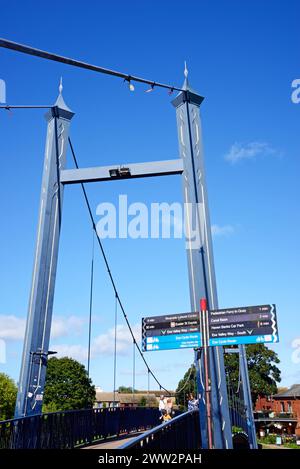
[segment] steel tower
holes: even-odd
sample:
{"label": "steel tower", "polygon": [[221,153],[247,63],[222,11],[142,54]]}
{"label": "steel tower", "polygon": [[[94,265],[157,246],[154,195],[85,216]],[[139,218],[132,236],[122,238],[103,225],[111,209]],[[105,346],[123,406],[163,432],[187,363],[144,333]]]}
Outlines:
{"label": "steel tower", "polygon": [[26,327],[16,407],[15,417],[21,417],[41,413],[42,409],[47,362],[49,353],[49,344],[51,325],[58,251],[61,220],[63,192],[63,186],[60,181],[60,171],[65,167],[69,128],[70,122],[74,114],[66,105],[62,96],[62,83],[59,85],[59,95],[56,102],[46,115],[46,119],[48,123],[45,152],[38,225],[33,272]]}
{"label": "steel tower", "polygon": [[[191,308],[193,312],[199,311],[199,303],[201,298],[207,298],[208,309],[218,309],[217,293],[212,245],[211,227],[209,213],[205,174],[200,117],[199,108],[204,98],[191,88],[188,79],[188,71],[185,64],[185,78],[183,89],[172,102],[176,109],[180,157],[182,158],[184,170],[183,177],[183,196],[185,204],[185,224],[187,243],[187,256],[189,279]],[[223,347],[210,347],[209,353],[211,376],[211,395],[214,448],[232,448],[232,443],[231,425],[228,406],[226,380],[224,365]],[[200,422],[203,448],[207,440],[206,407],[204,391],[203,362],[201,357],[197,362],[199,369],[199,396]]]}

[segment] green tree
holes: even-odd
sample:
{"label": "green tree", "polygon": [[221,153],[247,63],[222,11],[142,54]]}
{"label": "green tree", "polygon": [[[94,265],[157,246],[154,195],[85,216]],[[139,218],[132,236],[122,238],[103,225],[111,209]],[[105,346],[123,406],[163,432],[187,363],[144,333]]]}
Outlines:
{"label": "green tree", "polygon": [[179,381],[176,391],[176,403],[180,406],[185,409],[187,408],[188,395],[191,393],[195,396],[197,395],[196,376],[196,369],[194,365],[192,365],[185,374],[183,378]]}
{"label": "green tree", "polygon": [[5,420],[13,418],[16,400],[17,394],[17,389],[16,385],[12,379],[7,375],[3,373],[0,373],[0,420]]}
{"label": "green tree", "polygon": [[[281,381],[281,371],[276,365],[280,363],[277,353],[267,347],[263,344],[252,344],[246,346],[246,352],[252,400],[254,405],[259,394],[264,395],[270,395],[277,392],[277,383]],[[231,385],[235,388],[237,388],[239,379],[239,355],[235,353],[225,355],[225,365],[228,378]]]}
{"label": "green tree", "polygon": [[[119,387],[117,391],[120,393],[126,394],[127,393],[131,393],[133,392],[132,387],[120,386]],[[138,392],[135,388],[134,392]]]}
{"label": "green tree", "polygon": [[147,403],[147,400],[145,396],[142,396],[139,402],[139,406],[142,407],[146,407]]}
{"label": "green tree", "polygon": [[44,399],[43,412],[48,412],[70,410],[77,410],[87,408],[92,408],[95,401],[96,392],[91,380],[88,376],[85,367],[77,361],[68,357],[60,358],[52,357],[48,362]]}

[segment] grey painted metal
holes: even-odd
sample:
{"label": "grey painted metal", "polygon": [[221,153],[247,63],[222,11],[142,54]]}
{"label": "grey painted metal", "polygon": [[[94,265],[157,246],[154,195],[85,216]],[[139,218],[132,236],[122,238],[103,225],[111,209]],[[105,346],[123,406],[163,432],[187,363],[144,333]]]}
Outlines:
{"label": "grey painted metal", "polygon": [[[212,245],[211,232],[206,186],[199,109],[200,103],[204,100],[188,86],[187,73],[184,85],[185,91],[181,92],[173,101],[176,111],[180,156],[183,161],[184,167],[183,184],[184,202],[192,207],[192,212],[186,209],[186,233],[188,238],[187,243],[187,255],[191,305],[192,311],[199,311],[199,302],[201,298],[206,298],[208,303],[208,309],[216,309],[218,304]],[[223,347],[215,347],[209,351],[209,359],[211,370],[211,394],[214,444],[214,448],[232,448],[231,428],[227,394],[223,352]],[[203,377],[201,373],[199,393],[202,399],[202,407],[205,408],[205,401],[203,381]],[[206,416],[200,413],[200,418],[206,421]],[[195,231],[194,243],[191,232]],[[201,422],[201,428],[205,425]]]}
{"label": "grey painted metal", "polygon": [[245,345],[239,345],[239,361],[241,377],[243,393],[244,401],[246,412],[247,419],[248,435],[250,446],[250,448],[254,449],[258,449],[258,445],[257,443],[255,422],[253,413],[251,393],[250,383],[248,371],[248,368]]}
{"label": "grey painted metal", "polygon": [[171,85],[161,83],[151,80],[146,79],[125,73],[109,69],[74,59],[58,55],[53,53],[28,46],[24,44],[18,43],[2,38],[0,38],[0,47],[17,51],[23,53],[49,60],[67,64],[69,65],[86,69],[100,73],[118,77],[122,78],[128,82],[133,81],[137,82],[151,85],[153,87],[157,87],[169,89],[171,91],[180,91],[181,89]]}
{"label": "grey painted metal", "polygon": [[55,104],[46,115],[48,124],[43,173],[34,264],[23,352],[15,416],[20,417],[41,413],[44,389],[52,315],[53,302],[61,220],[63,186],[60,182],[60,172],[65,166],[69,127],[73,114],[65,104],[60,94]]}
{"label": "grey painted metal", "polygon": [[[16,411],[16,416],[31,415],[41,412],[43,392],[46,370],[51,322],[62,205],[62,188],[61,173],[66,181],[64,170],[69,124],[73,114],[65,105],[61,96],[48,115],[48,130],[42,189],[36,253],[30,301]],[[200,237],[194,246],[190,240],[187,248],[190,282],[192,311],[198,311],[200,297],[207,298],[209,308],[217,309],[216,288],[212,252],[210,226],[204,175],[199,112],[199,106],[203,99],[189,88],[186,83],[185,90],[174,101],[177,111],[180,152],[184,169],[184,202],[192,204],[196,211],[196,233]],[[230,422],[227,401],[226,387],[222,348],[211,349],[212,395],[215,448],[232,447]],[[158,172],[156,168],[154,175],[171,174],[164,169]],[[182,167],[176,162],[175,174],[182,173]],[[191,219],[187,218],[187,230],[191,233]],[[125,172],[122,177],[133,177]],[[205,408],[205,400],[201,408]]]}
{"label": "grey painted metal", "polygon": [[[182,174],[183,172],[183,163],[181,159],[177,159],[175,160],[158,161],[143,163],[132,163],[124,165],[113,165],[109,166],[74,169],[66,169],[61,171],[61,184],[71,184],[122,179],[126,179],[147,177]],[[110,171],[119,171],[123,169],[128,169],[129,171],[124,173],[123,175],[111,176]]]}

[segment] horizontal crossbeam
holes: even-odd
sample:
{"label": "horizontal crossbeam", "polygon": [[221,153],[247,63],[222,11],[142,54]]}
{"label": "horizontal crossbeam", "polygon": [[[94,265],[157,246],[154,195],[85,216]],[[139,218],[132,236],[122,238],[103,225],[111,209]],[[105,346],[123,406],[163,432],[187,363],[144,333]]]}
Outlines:
{"label": "horizontal crossbeam", "polygon": [[177,159],[173,160],[158,161],[143,163],[132,163],[132,164],[96,167],[62,170],[60,174],[60,182],[63,184],[71,184],[92,182],[114,180],[148,177],[182,174],[183,172],[183,163],[181,159]]}

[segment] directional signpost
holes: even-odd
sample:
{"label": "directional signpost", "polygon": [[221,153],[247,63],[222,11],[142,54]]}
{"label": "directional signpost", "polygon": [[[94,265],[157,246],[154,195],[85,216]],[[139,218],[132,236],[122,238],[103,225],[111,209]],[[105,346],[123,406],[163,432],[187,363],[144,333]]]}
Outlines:
{"label": "directional signpost", "polygon": [[197,348],[201,346],[201,338],[199,328],[199,313],[186,313],[142,318],[142,347],[143,351],[152,351],[189,348]]}
{"label": "directional signpost", "polygon": [[[276,307],[274,304],[214,310],[207,311],[207,326],[208,346],[225,346],[258,343],[275,343],[279,341],[278,334],[276,312]],[[202,347],[202,342],[199,321],[199,312],[160,316],[148,317],[142,319],[142,345],[143,351],[152,351],[187,348],[195,348]]]}
{"label": "directional signpost", "polygon": [[[213,439],[211,409],[211,388],[210,384],[211,376],[208,349],[209,347],[239,345],[238,350],[244,402],[247,419],[248,433],[250,448],[257,449],[255,425],[252,408],[251,394],[246,354],[245,344],[274,343],[279,342],[275,304],[214,310],[207,310],[207,299],[200,299],[200,312],[148,317],[142,319],[142,351],[153,351],[188,348],[201,348],[204,358],[204,385],[207,425],[207,448],[213,448]],[[200,380],[200,371],[198,367],[197,372]]]}
{"label": "directional signpost", "polygon": [[208,311],[208,322],[209,346],[222,346],[259,343],[274,343],[279,341],[278,336],[276,313],[276,308],[274,304],[226,309],[214,310]]}

